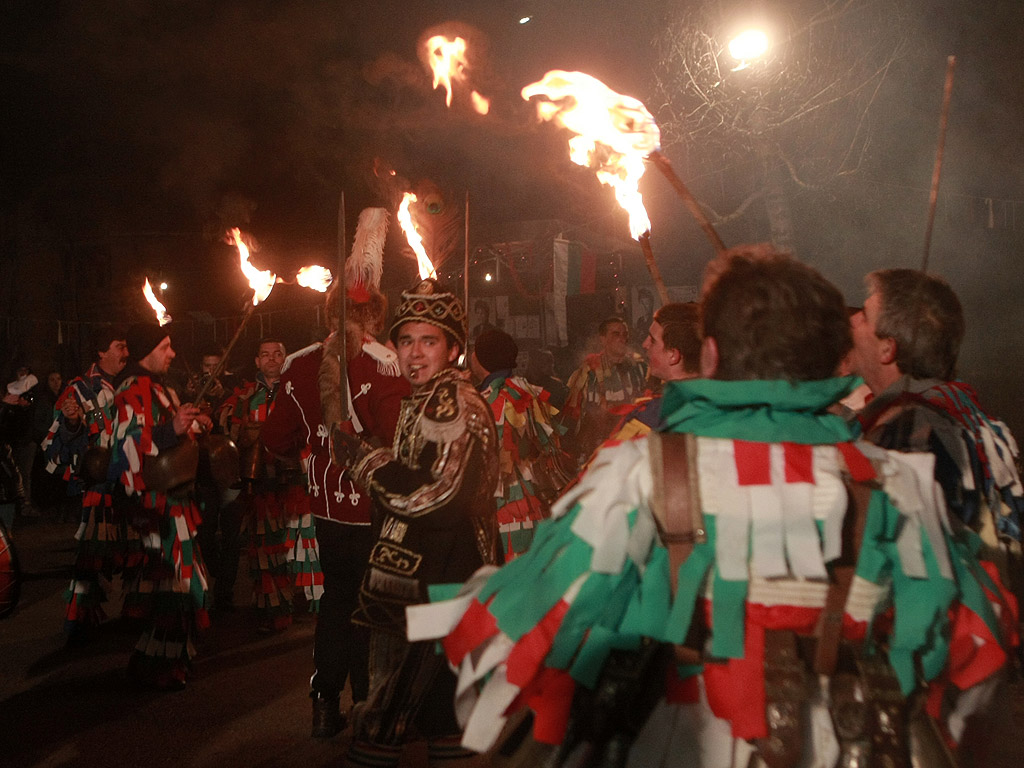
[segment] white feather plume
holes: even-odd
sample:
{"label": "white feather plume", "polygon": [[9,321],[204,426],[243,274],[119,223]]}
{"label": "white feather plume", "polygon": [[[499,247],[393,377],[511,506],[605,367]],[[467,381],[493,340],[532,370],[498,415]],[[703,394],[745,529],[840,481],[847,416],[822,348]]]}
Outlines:
{"label": "white feather plume", "polygon": [[360,212],[351,252],[345,264],[345,284],[350,287],[360,284],[369,290],[379,290],[383,268],[382,256],[385,243],[388,223],[388,211],[384,208],[365,208]]}

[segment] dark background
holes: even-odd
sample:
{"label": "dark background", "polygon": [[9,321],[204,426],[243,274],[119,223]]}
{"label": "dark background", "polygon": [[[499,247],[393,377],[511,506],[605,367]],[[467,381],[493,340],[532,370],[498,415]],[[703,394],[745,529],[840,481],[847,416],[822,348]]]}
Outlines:
{"label": "dark background", "polygon": [[[254,263],[286,275],[309,262],[330,265],[335,256],[338,199],[344,189],[349,239],[362,206],[392,204],[397,185],[439,191],[449,209],[460,209],[470,195],[470,248],[517,239],[537,220],[557,220],[570,237],[592,235],[629,244],[625,216],[589,172],[568,163],[563,132],[538,122],[518,90],[553,68],[584,71],[641,100],[661,119],[655,84],[658,35],[693,2],[611,0],[376,2],[293,0],[107,0],[101,3],[8,0],[0,4],[0,319],[4,381],[20,360],[74,374],[89,356],[80,339],[91,323],[149,317],[139,289],[144,276],[170,283],[163,302],[183,325],[182,348],[192,356],[212,336],[222,344],[233,330],[248,294],[233,248],[221,242],[227,226],[241,226],[254,240]],[[797,256],[825,272],[855,305],[863,299],[862,276],[876,267],[920,265],[947,54],[958,59],[930,267],[954,284],[969,320],[960,373],[979,389],[983,403],[1024,431],[1018,372],[1022,369],[1019,257],[1024,221],[1021,83],[1024,79],[1024,6],[1018,1],[904,0],[900,19],[904,41],[871,108],[872,137],[858,172],[820,189],[788,187]],[[712,250],[667,183],[653,168],[640,184],[653,223],[652,244],[667,283],[695,285]],[[490,115],[475,115],[459,90],[450,111],[417,55],[417,43],[431,30],[460,31],[472,42],[472,85],[493,100]],[[699,198],[721,213],[736,208],[757,172],[756,164],[689,155],[668,144],[664,150]],[[316,338],[318,294],[283,284],[269,297],[247,339],[261,331],[282,334],[293,349]],[[729,245],[768,239],[764,205],[756,204],[718,229]],[[385,286],[393,296],[413,280],[415,270],[393,224],[385,257]],[[728,12],[744,6],[798,21],[807,1],[741,3],[709,3]],[[634,259],[614,278],[626,285],[648,280],[634,245]],[[443,277],[462,273],[459,257],[438,266]],[[374,174],[374,161],[398,174],[391,182]]]}

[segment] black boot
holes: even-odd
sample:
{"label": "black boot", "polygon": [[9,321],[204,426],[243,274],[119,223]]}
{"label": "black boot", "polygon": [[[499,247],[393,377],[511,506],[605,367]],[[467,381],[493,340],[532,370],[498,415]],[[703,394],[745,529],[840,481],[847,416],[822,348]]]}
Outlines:
{"label": "black boot", "polygon": [[333,737],[344,728],[346,719],[340,712],[339,695],[326,695],[322,692],[312,691],[310,695],[312,700],[312,730],[311,734],[312,738],[327,739]]}

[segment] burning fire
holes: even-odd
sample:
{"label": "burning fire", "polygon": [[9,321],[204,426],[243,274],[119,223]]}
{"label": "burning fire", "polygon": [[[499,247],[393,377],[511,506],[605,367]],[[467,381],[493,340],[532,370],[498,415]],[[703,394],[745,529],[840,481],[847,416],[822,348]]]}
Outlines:
{"label": "burning fire", "polygon": [[324,293],[328,290],[333,280],[333,275],[329,269],[316,265],[301,267],[296,276],[296,281],[298,285]]}
{"label": "burning fire", "polygon": [[595,78],[584,73],[555,70],[547,72],[542,79],[523,88],[521,94],[524,99],[542,96],[536,103],[538,116],[545,121],[553,120],[576,134],[569,142],[571,160],[579,165],[592,168],[600,181],[613,188],[618,203],[628,213],[631,236],[637,240],[650,229],[650,221],[637,186],[645,170],[644,158],[659,148],[660,132],[651,114],[638,99],[617,93]]}
{"label": "burning fire", "polygon": [[420,279],[437,278],[436,272],[424,248],[422,238],[415,227],[410,210],[410,204],[417,201],[417,196],[410,192],[405,192],[397,213],[397,218],[410,246],[416,255]]}
{"label": "burning fire", "polygon": [[147,276],[144,283],[143,290],[144,296],[149,304],[154,310],[159,326],[163,326],[172,321],[171,316],[167,313],[165,307],[156,297]]}
{"label": "burning fire", "polygon": [[232,228],[229,233],[229,242],[233,242],[238,249],[241,269],[254,292],[252,300],[253,306],[257,305],[268,297],[277,281],[277,276],[269,270],[259,271],[249,261],[249,249],[242,240],[240,230],[236,228]]}
{"label": "burning fire", "polygon": [[[446,105],[450,108],[452,100],[452,81],[466,82],[468,78],[468,60],[466,56],[466,41],[461,36],[450,39],[442,35],[434,35],[426,41],[427,61],[433,73],[433,88],[443,85],[446,91]],[[487,115],[490,101],[473,89],[471,96],[474,109],[481,115]]]}

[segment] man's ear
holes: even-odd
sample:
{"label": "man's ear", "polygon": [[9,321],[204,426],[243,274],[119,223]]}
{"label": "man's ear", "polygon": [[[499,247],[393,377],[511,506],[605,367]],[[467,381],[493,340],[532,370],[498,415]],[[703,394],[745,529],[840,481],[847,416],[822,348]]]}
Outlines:
{"label": "man's ear", "polygon": [[461,353],[461,349],[459,344],[452,344],[449,349],[448,362],[450,363],[454,362],[458,358]]}
{"label": "man's ear", "polygon": [[717,347],[717,343],[714,337],[705,337],[701,345],[700,358],[700,373],[703,378],[711,378],[717,370],[719,361],[719,353]]}
{"label": "man's ear", "polygon": [[897,345],[895,339],[889,337],[880,340],[879,351],[879,362],[885,365],[894,364],[896,359]]}

